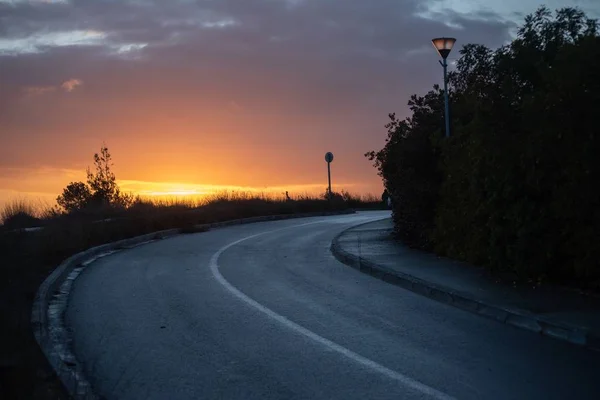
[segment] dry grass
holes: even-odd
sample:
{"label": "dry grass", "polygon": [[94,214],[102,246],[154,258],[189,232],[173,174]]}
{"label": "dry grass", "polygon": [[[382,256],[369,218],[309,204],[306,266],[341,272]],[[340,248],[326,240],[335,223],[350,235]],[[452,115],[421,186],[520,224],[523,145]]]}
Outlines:
{"label": "dry grass", "polygon": [[[15,198],[4,204],[0,211],[0,224],[10,224],[11,220],[17,225],[27,220],[34,221],[39,225],[42,221],[50,219],[56,216],[59,212],[56,206],[50,205],[47,201],[39,199],[35,200],[24,198]],[[15,226],[19,228],[28,226]]]}
{"label": "dry grass", "polygon": [[32,201],[22,198],[19,198],[8,201],[0,211],[0,221],[3,223],[17,216],[22,215],[26,215],[32,218],[37,218],[38,214],[39,216],[38,210],[35,206]]}
{"label": "dry grass", "polygon": [[361,196],[345,191],[334,193],[331,202],[326,201],[325,195],[317,196],[310,194],[291,194],[289,201],[284,194],[236,191],[222,191],[199,198],[184,197],[167,199],[137,196],[128,208],[110,207],[87,209],[69,214],[62,213],[56,207],[44,202],[25,199],[16,199],[6,204],[0,212],[0,221],[4,222],[3,230],[10,230],[49,225],[55,226],[68,224],[74,221],[85,222],[96,222],[108,220],[160,220],[159,226],[181,227],[182,220],[186,220],[187,224],[209,222],[263,215],[281,214],[351,208],[371,209],[380,208],[381,202],[373,195]]}
{"label": "dry grass", "polygon": [[[259,200],[267,202],[285,202],[286,198],[285,193],[260,192],[248,191],[232,191],[224,190],[213,193],[207,194],[201,197],[193,198],[185,197],[161,198],[145,197],[137,196],[135,202],[139,203],[148,204],[158,207],[169,207],[196,208],[213,203],[226,202],[255,201]],[[318,196],[306,193],[299,194],[290,194],[291,200],[299,201],[314,200],[323,200]]]}
{"label": "dry grass", "polygon": [[37,206],[32,201],[21,198],[15,199],[5,204],[0,211],[0,221],[4,229],[12,229],[34,227],[40,225],[41,208]]}

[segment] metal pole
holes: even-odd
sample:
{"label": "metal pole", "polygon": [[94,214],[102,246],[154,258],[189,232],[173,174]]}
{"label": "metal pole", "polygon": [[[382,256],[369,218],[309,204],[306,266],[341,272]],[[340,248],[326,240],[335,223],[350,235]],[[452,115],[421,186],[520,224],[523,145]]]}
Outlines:
{"label": "metal pole", "polygon": [[330,162],[327,163],[328,171],[328,197],[331,198],[331,177],[330,166]]}
{"label": "metal pole", "polygon": [[444,58],[442,63],[444,76],[444,86],[445,108],[445,118],[446,138],[450,137],[450,130],[449,107],[449,98],[447,86],[447,62],[446,58]]}

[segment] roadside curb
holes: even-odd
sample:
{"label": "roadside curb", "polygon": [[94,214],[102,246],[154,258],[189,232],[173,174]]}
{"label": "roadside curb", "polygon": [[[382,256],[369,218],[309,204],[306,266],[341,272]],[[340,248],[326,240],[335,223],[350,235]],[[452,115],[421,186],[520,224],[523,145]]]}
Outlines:
{"label": "roadside curb", "polygon": [[398,271],[393,271],[385,267],[344,250],[339,239],[348,232],[367,223],[354,226],[343,231],[333,239],[330,249],[335,258],[341,262],[364,273],[386,282],[403,288],[436,301],[456,307],[497,321],[546,336],[587,347],[594,350],[600,351],[600,337],[584,328],[571,325],[549,319],[543,316],[537,315],[524,310],[499,306],[482,301],[465,294],[415,277]]}
{"label": "roadside curb", "polygon": [[78,362],[71,348],[71,335],[64,323],[64,314],[71,287],[78,274],[96,259],[129,248],[187,233],[207,231],[212,229],[252,223],[312,217],[354,214],[353,210],[332,212],[321,212],[294,214],[277,215],[239,219],[207,224],[196,225],[192,231],[177,228],[155,232],[98,246],[73,255],[61,263],[44,281],[39,287],[32,308],[31,319],[32,329],[36,340],[52,367],[72,398],[77,399],[100,399],[93,391],[91,385],[84,374],[82,364]]}

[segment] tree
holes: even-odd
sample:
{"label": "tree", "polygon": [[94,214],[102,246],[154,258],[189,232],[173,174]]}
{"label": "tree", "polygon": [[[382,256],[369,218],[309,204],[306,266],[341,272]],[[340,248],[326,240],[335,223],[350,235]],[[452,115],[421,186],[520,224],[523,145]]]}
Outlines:
{"label": "tree", "polygon": [[92,197],[92,194],[88,186],[82,182],[72,182],[64,189],[62,194],[58,196],[57,201],[58,205],[68,212],[80,211],[88,206]]}
{"label": "tree", "polygon": [[564,8],[553,13],[543,7],[527,16],[514,41],[496,50],[474,44],[464,45],[454,71],[449,74],[452,136],[447,140],[441,135],[442,113],[439,89],[435,88],[424,97],[412,96],[409,103],[413,116],[400,122],[391,114],[386,145],[382,150],[365,154],[372,160],[393,200],[393,213],[397,234],[405,241],[419,247],[432,248],[441,254],[513,273],[515,277],[527,280],[549,280],[587,285],[594,282],[600,289],[600,212],[600,194],[594,189],[600,180],[600,165],[597,161],[600,145],[596,112],[600,106],[600,39],[597,22],[576,9]]}
{"label": "tree", "polygon": [[79,182],[72,182],[64,189],[62,194],[57,199],[58,205],[68,212],[80,211],[86,208],[92,208],[99,209],[107,207],[118,208],[127,208],[133,203],[134,199],[133,195],[121,193],[120,189],[117,184],[115,175],[112,171],[113,164],[111,155],[107,147],[102,146],[100,153],[94,153],[94,170],[87,168],[87,183]]}
{"label": "tree", "polygon": [[120,193],[115,176],[111,169],[113,165],[111,156],[106,146],[103,146],[99,154],[95,152],[94,157],[95,172],[88,167],[87,170],[87,183],[92,193],[92,201],[98,206],[113,204],[118,200]]}

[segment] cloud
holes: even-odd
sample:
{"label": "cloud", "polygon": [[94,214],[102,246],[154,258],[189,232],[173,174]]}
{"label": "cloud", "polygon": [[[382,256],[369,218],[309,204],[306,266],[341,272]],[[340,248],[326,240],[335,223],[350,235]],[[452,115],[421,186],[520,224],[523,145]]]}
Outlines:
{"label": "cloud", "polygon": [[68,0],[0,0],[0,3],[3,3],[15,5],[20,3],[37,4],[43,3],[50,4],[64,4],[68,2]]}
{"label": "cloud", "polygon": [[68,92],[72,92],[74,89],[83,84],[83,81],[79,79],[69,79],[61,84],[61,87],[64,91]]}
{"label": "cloud", "polygon": [[224,19],[211,21],[207,21],[202,23],[202,26],[206,28],[214,28],[218,29],[221,28],[221,29],[234,26],[238,24],[237,23],[236,21],[230,18],[229,18]]}
{"label": "cloud", "polygon": [[56,92],[59,88],[66,92],[70,93],[83,84],[83,80],[74,78],[63,82],[63,83],[58,86],[53,85],[39,86],[26,86],[21,89],[21,91],[26,98],[34,97]]}
{"label": "cloud", "polygon": [[57,89],[53,86],[27,86],[22,89],[22,91],[26,97],[38,96],[53,92]]}
{"label": "cloud", "polygon": [[25,54],[42,52],[54,47],[73,46],[99,46],[106,37],[106,33],[92,30],[73,30],[75,31],[51,32],[37,32],[28,36],[22,37],[4,38],[0,40],[0,54],[11,55]]}

